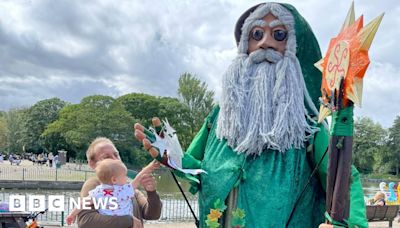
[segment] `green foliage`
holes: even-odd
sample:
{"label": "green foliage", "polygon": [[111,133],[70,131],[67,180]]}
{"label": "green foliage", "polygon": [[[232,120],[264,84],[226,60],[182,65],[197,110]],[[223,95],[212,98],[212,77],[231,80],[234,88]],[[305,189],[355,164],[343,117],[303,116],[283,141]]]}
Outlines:
{"label": "green foliage", "polygon": [[212,109],[214,102],[213,97],[215,92],[208,90],[206,83],[201,81],[194,76],[188,73],[185,73],[180,76],[179,81],[178,95],[179,95],[181,100],[187,107],[189,111],[188,121],[188,125],[190,132],[189,138],[193,138],[203,124],[205,118]]}
{"label": "green foliage", "polygon": [[390,164],[396,175],[399,175],[399,171],[400,167],[399,168],[400,160],[400,116],[397,116],[392,127],[389,130],[389,134],[388,147],[387,151],[391,152],[387,155],[387,161],[391,163]]}
{"label": "green foliage", "polygon": [[364,117],[356,120],[354,126],[353,148],[354,158],[353,158],[355,166],[362,172],[369,173],[377,169],[377,166],[373,167],[377,162],[382,160],[383,153],[382,152],[385,147],[386,141],[387,132],[382,127],[379,123],[375,123],[369,118]]}
{"label": "green foliage", "polygon": [[190,113],[186,105],[182,104],[179,100],[175,98],[165,97],[160,97],[160,104],[159,109],[160,117],[167,119],[171,126],[177,131],[179,140],[183,150],[186,150],[193,138],[190,133],[189,122],[189,117]]}
{"label": "green foliage", "polygon": [[24,126],[23,127],[23,136],[21,139],[26,151],[39,152],[50,152],[48,148],[44,148],[45,145],[50,146],[43,142],[43,138],[40,137],[42,133],[48,125],[58,119],[59,112],[67,103],[57,98],[53,98],[40,101],[35,104],[30,108],[29,108],[25,114]]}
{"label": "green foliage", "polygon": [[0,153],[1,153],[7,149],[7,141],[8,131],[7,122],[5,114],[1,114],[0,117]]}
{"label": "green foliage", "polygon": [[28,109],[20,108],[22,109],[12,109],[8,111],[6,115],[7,127],[7,151],[10,153],[22,153],[24,146],[23,142],[25,136],[24,132],[26,132],[24,126],[24,125],[26,121],[26,113]]}
{"label": "green foliage", "polygon": [[190,134],[189,121],[188,119],[189,115],[189,111],[186,105],[185,105],[175,98],[165,97],[157,97],[145,94],[132,93],[120,97],[117,99],[132,116],[140,122],[143,126],[147,127],[151,126],[151,121],[153,117],[158,117],[162,120],[167,119],[171,125],[178,132],[178,136],[181,143],[183,149],[187,148],[192,138]]}
{"label": "green foliage", "polygon": [[145,126],[151,126],[151,119],[154,117],[160,116],[159,110],[160,100],[156,97],[151,95],[139,93],[133,93],[127,94],[122,96],[117,99],[123,106],[131,115],[133,117],[139,121]]}
{"label": "green foliage", "polygon": [[134,152],[132,147],[135,143],[133,133],[133,125],[135,121],[119,102],[113,98],[108,96],[95,95],[86,97],[82,100],[80,104],[67,106],[61,110],[59,119],[50,125],[43,134],[43,137],[50,140],[57,138],[62,139],[61,141],[68,148],[60,148],[70,151],[80,159],[84,159],[86,150],[91,141],[97,137],[108,137],[113,141],[119,150],[121,158],[128,163],[132,163],[135,159],[131,157]]}

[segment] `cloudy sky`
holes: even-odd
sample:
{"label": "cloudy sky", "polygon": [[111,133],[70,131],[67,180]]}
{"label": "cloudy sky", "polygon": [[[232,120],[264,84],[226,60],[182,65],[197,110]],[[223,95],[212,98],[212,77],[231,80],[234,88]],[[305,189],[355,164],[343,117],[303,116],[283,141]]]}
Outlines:
{"label": "cloudy sky", "polygon": [[[110,95],[114,97],[133,92],[139,92],[163,96],[176,96],[178,77],[184,72],[194,73],[212,89],[216,91],[216,100],[219,96],[221,76],[235,55],[236,49],[233,34],[233,27],[240,14],[259,1],[196,0],[100,0],[92,1],[70,0],[0,0],[0,110],[7,110],[13,107],[29,106],[40,100],[55,97],[77,104],[84,96],[96,94]],[[368,22],[383,12],[386,13],[370,51],[371,64],[366,74],[364,88],[363,107],[356,110],[356,116],[367,116],[380,123],[385,127],[390,127],[396,115],[400,115],[400,64],[398,40],[400,36],[400,5],[397,0],[355,0],[356,17],[364,13],[364,21]],[[351,4],[350,0],[314,0],[292,1],[283,1],[293,4],[310,24],[318,39],[324,54],[330,38],[337,34]]]}

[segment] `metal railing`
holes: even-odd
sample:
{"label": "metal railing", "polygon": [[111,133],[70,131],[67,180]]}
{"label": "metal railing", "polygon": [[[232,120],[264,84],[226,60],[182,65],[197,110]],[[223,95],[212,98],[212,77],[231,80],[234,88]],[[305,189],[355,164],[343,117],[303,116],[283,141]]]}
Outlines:
{"label": "metal railing", "polygon": [[39,181],[86,181],[90,177],[95,176],[95,173],[92,171],[81,171],[65,169],[56,169],[48,167],[35,167],[9,166],[5,166],[1,165],[0,168],[0,180],[6,180]]}
{"label": "metal railing", "polygon": [[[171,198],[171,199],[166,198],[161,200],[163,204],[162,212],[159,221],[172,222],[190,221],[194,221],[193,215],[192,215],[188,206],[182,197],[182,199]],[[199,212],[198,209],[198,204],[197,195],[193,196],[194,195],[189,195],[188,199],[198,219]]]}

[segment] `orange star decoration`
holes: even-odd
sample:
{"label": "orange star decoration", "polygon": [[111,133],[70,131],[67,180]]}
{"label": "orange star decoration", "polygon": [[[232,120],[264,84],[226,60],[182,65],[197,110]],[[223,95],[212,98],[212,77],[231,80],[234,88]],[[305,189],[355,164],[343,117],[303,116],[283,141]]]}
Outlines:
{"label": "orange star decoration", "polygon": [[211,209],[210,212],[209,216],[208,214],[207,216],[210,221],[218,221],[218,220],[222,215],[222,213],[217,209]]}
{"label": "orange star decoration", "polygon": [[322,73],[322,80],[321,91],[322,93],[320,111],[318,122],[322,122],[328,116],[342,107],[346,107],[352,102],[361,107],[362,96],[363,78],[370,61],[368,55],[368,51],[370,47],[384,14],[382,14],[373,20],[363,28],[363,16],[360,16],[355,22],[354,9],[354,2],[353,2],[340,32],[337,37],[331,39],[327,52],[324,58],[314,64]]}

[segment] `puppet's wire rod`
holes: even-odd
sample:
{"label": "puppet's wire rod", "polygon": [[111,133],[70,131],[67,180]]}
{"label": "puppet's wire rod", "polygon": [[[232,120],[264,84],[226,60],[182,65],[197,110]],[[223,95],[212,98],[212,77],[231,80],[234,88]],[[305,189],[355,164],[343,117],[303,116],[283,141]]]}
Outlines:
{"label": "puppet's wire rod", "polygon": [[174,180],[178,187],[186,202],[195,220],[195,223],[196,227],[199,227],[199,221],[187,198],[184,192],[177,179],[175,175],[172,171],[171,169],[170,172]]}

